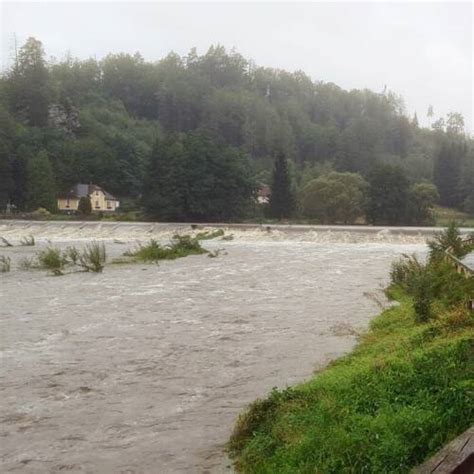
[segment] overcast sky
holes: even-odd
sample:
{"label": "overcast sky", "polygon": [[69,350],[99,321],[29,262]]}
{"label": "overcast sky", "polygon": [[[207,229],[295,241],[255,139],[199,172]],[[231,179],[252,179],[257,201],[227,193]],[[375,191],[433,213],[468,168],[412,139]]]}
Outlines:
{"label": "overcast sky", "polygon": [[184,56],[194,46],[203,54],[211,44],[219,43],[229,48],[233,47],[259,65],[275,67],[292,71],[301,69],[314,79],[335,83],[347,89],[368,88],[381,93],[385,85],[403,96],[410,116],[416,111],[420,122],[425,123],[428,105],[433,104],[436,117],[442,116],[451,111],[460,111],[464,116],[468,130],[474,131],[473,111],[473,7],[471,2],[408,2],[350,2],[285,3],[263,2],[166,3],[154,2],[29,2],[1,0],[1,43],[2,65],[6,67],[11,56],[14,32],[20,44],[30,35],[42,41],[49,56],[60,58],[68,51],[80,58],[95,57],[100,58],[110,52],[140,52],[148,60],[158,60],[172,50]]}

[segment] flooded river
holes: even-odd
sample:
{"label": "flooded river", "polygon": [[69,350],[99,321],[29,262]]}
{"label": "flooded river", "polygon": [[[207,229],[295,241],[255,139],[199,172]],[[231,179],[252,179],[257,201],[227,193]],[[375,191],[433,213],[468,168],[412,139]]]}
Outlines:
{"label": "flooded river", "polygon": [[[423,252],[425,235],[374,229],[282,228],[235,227],[225,232],[234,236],[230,242],[218,239],[202,242],[209,250],[224,249],[215,259],[202,254],[156,265],[135,264],[107,266],[102,274],[74,273],[59,277],[48,276],[44,271],[26,271],[18,268],[19,261],[47,245],[82,245],[92,239],[104,240],[109,257],[118,256],[140,241],[153,237],[164,241],[177,231],[188,232],[191,227],[122,224],[0,223],[0,233],[15,246],[0,249],[0,254],[12,257],[12,272],[0,274],[1,371],[0,376],[0,471],[27,473],[66,472],[105,473],[218,473],[231,471],[223,448],[237,416],[250,401],[266,395],[274,386],[283,387],[303,380],[330,361],[352,349],[357,335],[380,310],[375,300],[384,301],[380,290],[386,283],[391,260],[405,252]],[[30,234],[36,235],[36,247],[19,246],[19,239]]]}

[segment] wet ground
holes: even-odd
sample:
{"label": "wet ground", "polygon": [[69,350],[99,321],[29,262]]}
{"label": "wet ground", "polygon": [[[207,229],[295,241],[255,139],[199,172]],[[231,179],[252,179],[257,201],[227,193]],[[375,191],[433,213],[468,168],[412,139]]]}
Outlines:
{"label": "wet ground", "polygon": [[[266,395],[274,386],[283,387],[303,380],[330,361],[353,348],[357,335],[380,310],[375,300],[384,301],[380,291],[387,279],[390,262],[403,252],[424,251],[422,235],[387,236],[386,232],[367,235],[310,230],[293,233],[260,229],[231,230],[233,241],[212,240],[202,242],[207,249],[226,249],[215,259],[202,254],[156,265],[108,265],[102,274],[74,273],[59,277],[48,276],[44,271],[19,270],[18,262],[46,245],[82,245],[91,239],[103,239],[110,258],[134,246],[133,241],[154,236],[164,241],[177,230],[169,227],[144,231],[138,227],[117,225],[108,229],[57,225],[24,227],[0,224],[0,231],[15,247],[0,248],[0,254],[12,257],[12,272],[0,274],[0,320],[1,356],[0,389],[0,471],[28,473],[63,472],[118,473],[211,473],[230,472],[223,448],[237,416],[250,401]],[[37,237],[36,247],[18,246],[20,237],[31,233]]]}

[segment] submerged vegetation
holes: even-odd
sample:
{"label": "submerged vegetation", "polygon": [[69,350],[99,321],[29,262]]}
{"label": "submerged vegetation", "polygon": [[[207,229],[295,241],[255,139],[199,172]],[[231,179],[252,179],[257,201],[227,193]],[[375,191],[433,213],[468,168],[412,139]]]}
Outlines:
{"label": "submerged vegetation", "polygon": [[161,260],[172,260],[190,255],[197,255],[207,253],[207,251],[200,244],[198,239],[187,235],[181,236],[176,234],[169,245],[162,245],[152,238],[146,245],[140,244],[136,250],[124,252],[124,256],[131,257],[136,261],[149,262],[157,262]]}
{"label": "submerged vegetation", "polygon": [[[373,321],[369,332],[362,337],[359,345],[352,353],[333,363],[326,369],[307,382],[285,390],[273,390],[268,398],[254,402],[238,420],[228,446],[238,471],[250,473],[294,473],[389,472],[406,473],[452,438],[469,427],[474,421],[473,391],[474,387],[474,318],[466,303],[474,294],[474,278],[463,278],[437,254],[424,263],[409,255],[394,264],[391,274],[392,282],[386,293],[400,304],[385,311]],[[436,238],[435,244],[448,240],[448,231]]]}
{"label": "submerged vegetation", "polygon": [[[93,243],[87,245],[79,256],[78,264],[84,271],[97,273],[102,272],[106,261],[106,252],[105,245],[102,243],[93,242]],[[70,250],[69,253],[70,257],[75,257],[75,253]]]}
{"label": "submerged vegetation", "polygon": [[6,256],[0,255],[0,273],[6,273],[10,271],[11,267],[11,260],[10,258]]}
{"label": "submerged vegetation", "polygon": [[35,246],[35,239],[33,235],[30,235],[30,236],[22,238],[20,242],[21,245],[24,246]]}

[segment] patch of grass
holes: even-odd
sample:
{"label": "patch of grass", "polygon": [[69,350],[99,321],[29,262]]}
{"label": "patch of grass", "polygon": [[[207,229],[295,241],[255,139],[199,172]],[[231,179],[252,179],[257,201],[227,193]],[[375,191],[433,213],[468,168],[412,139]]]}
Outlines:
{"label": "patch of grass", "polygon": [[200,244],[199,240],[186,235],[185,236],[175,235],[169,245],[164,246],[158,243],[156,240],[152,239],[145,245],[140,244],[136,250],[132,251],[128,251],[124,253],[124,257],[131,257],[137,261],[148,262],[157,262],[161,260],[172,260],[190,255],[197,255],[207,253],[207,252]]}
{"label": "patch of grass", "polygon": [[20,242],[21,245],[24,246],[35,246],[35,239],[33,235],[30,235],[30,236],[22,238]]}
{"label": "patch of grass", "polygon": [[67,260],[64,256],[59,248],[52,247],[48,247],[37,254],[39,268],[49,270],[52,274],[56,276],[63,275],[64,268],[67,262]]}
{"label": "patch of grass", "polygon": [[[352,353],[338,360],[307,382],[285,390],[273,390],[267,399],[255,401],[238,420],[228,445],[238,471],[248,473],[395,473],[406,473],[474,423],[474,316],[459,299],[435,300],[432,307],[433,315],[425,322],[418,324],[412,297],[400,285],[390,287],[389,294],[401,304],[385,311],[373,321],[369,332],[362,337],[358,346]],[[456,278],[445,278],[446,285],[466,285]],[[464,298],[471,296],[472,286],[463,289]],[[408,265],[418,266],[412,260]],[[450,290],[454,296],[458,290]]]}
{"label": "patch of grass", "polygon": [[86,271],[91,272],[95,272],[97,273],[102,272],[106,261],[106,251],[104,243],[93,242],[90,244],[88,244],[80,255],[78,263],[81,268]]}
{"label": "patch of grass", "polygon": [[448,226],[451,221],[457,221],[461,226],[466,227],[474,227],[474,216],[468,214],[455,209],[436,206],[434,210],[434,215],[435,221],[437,226],[441,226],[443,227]]}
{"label": "patch of grass", "polygon": [[10,257],[6,256],[0,255],[0,273],[5,273],[10,272],[11,266],[11,261]]}

